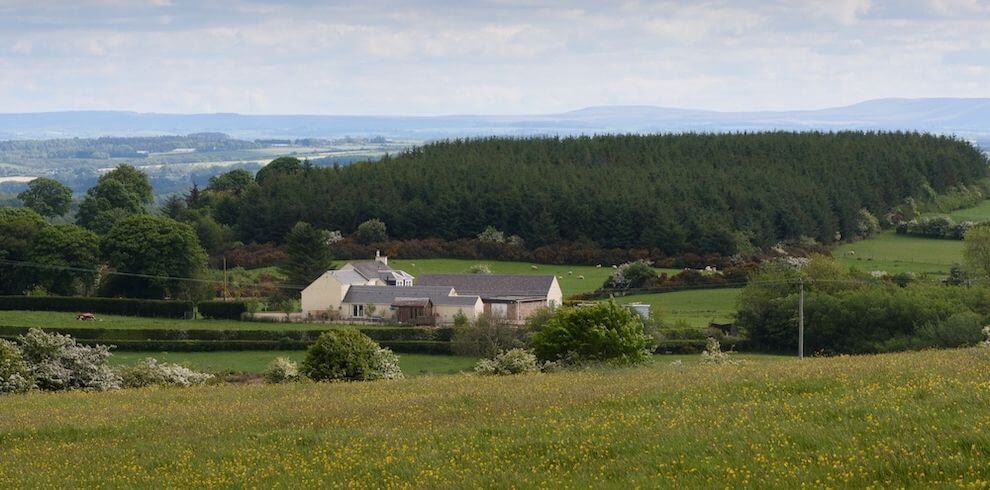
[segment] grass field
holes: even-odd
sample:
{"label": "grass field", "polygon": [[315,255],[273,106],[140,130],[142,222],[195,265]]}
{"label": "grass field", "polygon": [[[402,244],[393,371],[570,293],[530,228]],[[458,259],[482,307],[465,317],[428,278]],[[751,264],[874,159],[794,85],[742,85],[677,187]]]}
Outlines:
{"label": "grass field", "polygon": [[[612,267],[605,267],[565,265],[553,265],[483,260],[441,259],[414,259],[404,260],[394,259],[389,261],[392,267],[403,270],[415,276],[430,273],[464,273],[472,266],[478,264],[484,264],[489,266],[493,273],[500,274],[532,275],[536,274],[545,275],[549,274],[558,276],[558,281],[565,297],[574,294],[593,291],[601,286],[612,272]],[[666,272],[670,274],[679,273],[680,269],[657,269],[658,272]],[[537,265],[537,270],[532,269],[532,265]],[[585,279],[578,279],[581,275]]]}
{"label": "grass field", "polygon": [[685,322],[692,326],[706,327],[712,321],[723,323],[731,321],[736,310],[736,301],[742,289],[700,289],[663,293],[643,294],[618,297],[615,299],[620,303],[627,303],[638,302],[650,304],[652,310],[658,309],[663,319],[672,322]]}
{"label": "grass field", "polygon": [[[305,357],[305,351],[230,351],[208,352],[113,352],[110,361],[113,365],[129,365],[147,357],[152,357],[165,362],[177,363],[200,371],[213,372],[260,373],[276,357],[287,357],[298,363]],[[398,353],[401,367],[405,375],[410,376],[425,374],[449,374],[472,370],[477,362],[477,358],[460,356],[415,354]]]}
{"label": "grass field", "polygon": [[672,365],[666,362],[635,368],[493,378],[465,375],[422,377],[393,382],[195,387],[186,389],[145,389],[103,393],[33,394],[4,397],[0,431],[0,487],[348,487],[649,488],[940,487],[986,487],[990,472],[990,384],[987,373],[990,349],[964,350],[758,362],[736,366]]}
{"label": "grass field", "polygon": [[898,235],[891,230],[887,230],[870,239],[842,245],[833,250],[832,254],[843,264],[864,271],[882,270],[890,273],[909,272],[945,274],[953,263],[962,262],[962,240],[939,239]]}
{"label": "grass field", "polygon": [[990,221],[990,200],[987,200],[974,207],[961,209],[947,213],[926,213],[926,216],[935,216],[948,214],[954,221],[966,221],[983,222]]}
{"label": "grass field", "polygon": [[[226,320],[186,320],[120,316],[97,314],[97,321],[77,321],[75,312],[17,311],[0,311],[0,326],[50,328],[54,327],[73,328],[130,329],[233,330],[316,330],[329,328],[330,325],[320,324],[292,323],[253,322]],[[362,324],[361,328],[374,328],[373,324],[366,327]]]}

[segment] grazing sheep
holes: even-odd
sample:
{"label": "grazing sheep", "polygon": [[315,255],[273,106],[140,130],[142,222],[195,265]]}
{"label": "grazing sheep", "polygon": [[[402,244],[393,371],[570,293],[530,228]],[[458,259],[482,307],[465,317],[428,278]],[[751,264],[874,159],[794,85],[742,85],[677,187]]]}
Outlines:
{"label": "grazing sheep", "polygon": [[580,280],[582,280],[586,278],[582,275],[580,275],[576,277]]}
{"label": "grazing sheep", "polygon": [[601,268],[602,266],[602,264],[598,264],[597,263],[596,268]]}
{"label": "grazing sheep", "polygon": [[531,269],[534,270],[538,270],[538,266],[536,265],[531,265]]}
{"label": "grazing sheep", "polygon": [[568,271],[568,275],[573,275],[573,271]]}

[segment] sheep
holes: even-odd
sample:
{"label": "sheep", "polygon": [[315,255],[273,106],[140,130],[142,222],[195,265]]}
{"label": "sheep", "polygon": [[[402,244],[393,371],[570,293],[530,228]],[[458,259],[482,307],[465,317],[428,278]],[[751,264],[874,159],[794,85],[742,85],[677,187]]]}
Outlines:
{"label": "sheep", "polygon": [[582,280],[586,279],[585,278],[583,275],[579,275],[578,274],[577,279]]}
{"label": "sheep", "polygon": [[534,270],[538,270],[538,266],[536,265],[531,265],[531,269]]}

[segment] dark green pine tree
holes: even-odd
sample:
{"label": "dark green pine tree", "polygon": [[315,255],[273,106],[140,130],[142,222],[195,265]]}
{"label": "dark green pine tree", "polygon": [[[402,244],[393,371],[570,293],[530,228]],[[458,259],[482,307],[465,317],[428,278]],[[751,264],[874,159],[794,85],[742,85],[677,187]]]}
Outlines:
{"label": "dark green pine tree", "polygon": [[287,235],[285,239],[287,257],[279,268],[287,277],[286,282],[292,286],[306,286],[326,271],[332,268],[332,256],[328,241],[328,232],[318,229],[305,222],[298,222]]}

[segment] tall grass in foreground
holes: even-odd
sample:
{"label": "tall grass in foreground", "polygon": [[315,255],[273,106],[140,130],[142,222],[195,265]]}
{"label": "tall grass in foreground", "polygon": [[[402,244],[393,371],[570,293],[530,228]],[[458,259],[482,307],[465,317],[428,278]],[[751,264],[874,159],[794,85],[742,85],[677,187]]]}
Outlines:
{"label": "tall grass in foreground", "polygon": [[654,364],[635,368],[485,378],[462,375],[367,383],[197,387],[184,389],[146,389],[104,393],[33,394],[0,398],[0,487],[75,486],[190,486],[527,487],[675,487],[916,486],[987,486],[990,471],[990,349],[976,349],[785,361],[722,366]]}

